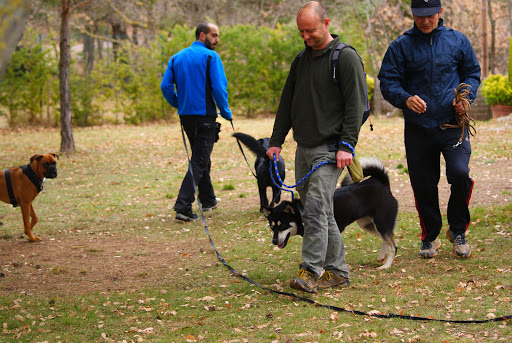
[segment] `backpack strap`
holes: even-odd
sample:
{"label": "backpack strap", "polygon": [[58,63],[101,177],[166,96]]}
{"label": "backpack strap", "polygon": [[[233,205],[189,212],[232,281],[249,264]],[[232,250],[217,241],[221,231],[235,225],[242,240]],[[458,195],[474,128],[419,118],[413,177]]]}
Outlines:
{"label": "backpack strap", "polygon": [[[364,64],[362,59],[355,48],[345,43],[339,42],[333,50],[331,57],[330,64],[333,80],[335,84],[341,87],[339,83],[338,70],[339,60],[342,50],[346,48],[351,48],[355,52],[359,59],[361,63],[365,77],[365,87],[366,91],[365,98],[365,106],[362,120],[362,124],[364,124],[370,115],[370,106],[367,87],[366,82],[366,73],[364,70]],[[370,130],[373,131],[373,126],[370,121]]]}
{"label": "backpack strap", "polygon": [[333,79],[334,84],[339,84],[338,70],[339,60],[342,50],[346,48],[350,48],[356,52],[356,54],[359,58],[363,67],[363,72],[364,70],[364,65],[362,59],[355,48],[345,43],[340,42],[333,50],[330,63],[331,63],[331,67]]}

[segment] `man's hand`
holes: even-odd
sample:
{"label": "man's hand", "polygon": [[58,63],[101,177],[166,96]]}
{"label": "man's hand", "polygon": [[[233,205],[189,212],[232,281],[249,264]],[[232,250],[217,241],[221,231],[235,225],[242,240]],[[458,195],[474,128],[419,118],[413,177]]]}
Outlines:
{"label": "man's hand", "polygon": [[463,114],[467,113],[467,103],[464,101],[462,101],[456,102],[456,99],[454,98],[452,103],[454,108],[455,112],[460,115],[465,115]]}
{"label": "man's hand", "polygon": [[279,157],[281,150],[281,148],[277,147],[270,147],[266,152],[267,156],[269,157],[272,162],[273,160],[273,154],[277,155],[276,156],[276,160],[279,161]]}
{"label": "man's hand", "polygon": [[424,113],[426,110],[427,106],[426,102],[416,95],[409,97],[406,102],[406,104],[407,108],[417,113]]}
{"label": "man's hand", "polygon": [[342,169],[352,164],[353,157],[351,153],[345,151],[339,150],[338,149],[336,156],[337,163],[337,167],[338,169]]}

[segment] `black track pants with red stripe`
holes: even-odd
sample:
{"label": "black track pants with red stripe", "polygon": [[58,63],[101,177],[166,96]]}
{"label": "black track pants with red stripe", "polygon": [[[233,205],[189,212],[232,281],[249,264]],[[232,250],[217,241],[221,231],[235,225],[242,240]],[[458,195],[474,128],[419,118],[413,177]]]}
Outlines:
{"label": "black track pants with red stripe", "polygon": [[449,229],[455,233],[464,233],[470,222],[470,215],[468,207],[474,182],[469,176],[469,163],[471,152],[471,146],[467,129],[461,144],[455,147],[460,137],[461,129],[422,128],[405,123],[405,144],[409,175],[422,230],[421,241],[434,241],[440,233],[442,225],[442,219],[439,204],[438,185],[440,178],[441,163],[440,156],[444,157],[446,168],[446,174],[447,180],[450,185],[450,195],[447,208],[447,217]]}

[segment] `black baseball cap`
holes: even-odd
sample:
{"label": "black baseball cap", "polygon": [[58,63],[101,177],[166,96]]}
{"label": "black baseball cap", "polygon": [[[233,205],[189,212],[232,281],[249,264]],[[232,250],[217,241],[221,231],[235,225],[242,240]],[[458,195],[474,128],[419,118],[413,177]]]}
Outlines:
{"label": "black baseball cap", "polygon": [[438,13],[441,12],[442,5],[440,0],[412,0],[411,3],[411,9],[413,14],[417,16],[430,16]]}

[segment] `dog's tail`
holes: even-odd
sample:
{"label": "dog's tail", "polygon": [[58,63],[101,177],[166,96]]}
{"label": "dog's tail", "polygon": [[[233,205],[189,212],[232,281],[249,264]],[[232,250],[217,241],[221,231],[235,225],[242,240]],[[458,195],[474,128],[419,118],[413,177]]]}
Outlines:
{"label": "dog's tail", "polygon": [[[389,187],[390,185],[389,176],[384,166],[380,160],[374,157],[366,157],[359,160],[362,168],[364,177],[373,177],[379,180],[383,184]],[[354,183],[349,173],[348,172],[342,181],[342,186],[346,186],[350,184]]]}
{"label": "dog's tail", "polygon": [[239,132],[232,134],[232,136],[233,136],[241,142],[255,154],[259,157],[267,157],[266,153],[267,149],[257,140],[251,136],[250,135]]}

